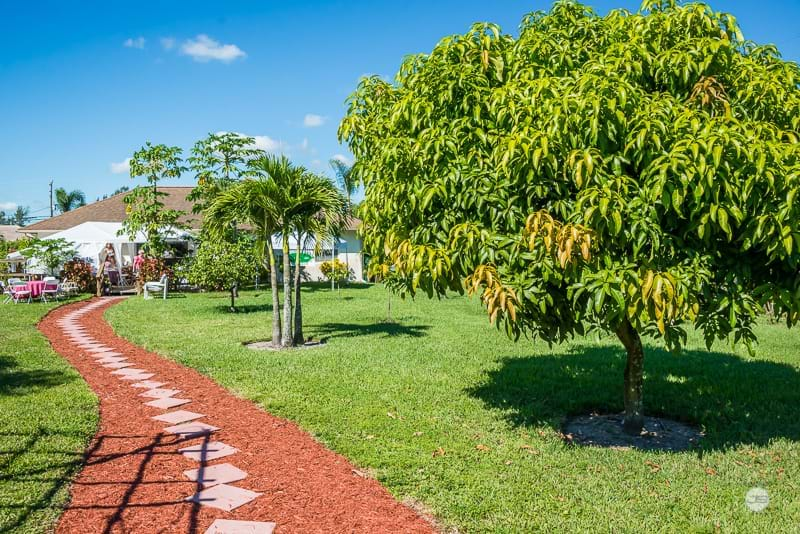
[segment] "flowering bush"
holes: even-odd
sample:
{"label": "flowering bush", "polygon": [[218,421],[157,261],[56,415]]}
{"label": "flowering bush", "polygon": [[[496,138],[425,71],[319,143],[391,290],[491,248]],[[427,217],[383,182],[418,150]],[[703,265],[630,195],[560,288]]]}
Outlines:
{"label": "flowering bush", "polygon": [[94,277],[92,271],[92,265],[82,260],[72,260],[64,263],[62,281],[75,283],[81,292],[89,292],[94,290]]}
{"label": "flowering bush", "polygon": [[174,271],[168,267],[162,259],[154,258],[145,258],[141,266],[136,279],[139,282],[143,284],[147,282],[155,281],[159,280],[162,275],[165,274],[169,277],[170,286],[174,287],[175,281]]}
{"label": "flowering bush", "polygon": [[341,262],[338,258],[331,261],[325,261],[320,266],[320,270],[325,277],[330,281],[332,279],[338,282],[344,281],[350,279],[350,273],[348,268],[345,263]]}

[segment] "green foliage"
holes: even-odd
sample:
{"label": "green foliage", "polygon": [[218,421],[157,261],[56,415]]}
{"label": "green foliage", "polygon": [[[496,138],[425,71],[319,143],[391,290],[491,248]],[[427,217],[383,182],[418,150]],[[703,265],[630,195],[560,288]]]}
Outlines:
{"label": "green foliage", "polygon": [[18,226],[25,226],[29,222],[30,218],[30,208],[28,207],[18,206],[15,211],[13,217],[8,219],[8,224],[14,224]]}
{"label": "green foliage", "polygon": [[248,162],[257,157],[263,155],[263,152],[254,148],[254,138],[231,132],[225,132],[216,134],[211,134],[205,139],[198,141],[192,149],[192,156],[188,159],[191,169],[196,173],[197,185],[188,196],[189,200],[195,201],[194,212],[199,213],[221,192],[248,175]]}
{"label": "green foliage", "polygon": [[69,242],[62,238],[58,239],[33,239],[24,249],[20,251],[26,258],[31,258],[37,261],[41,265],[46,267],[51,274],[55,275],[59,267],[78,254],[73,242]]}
{"label": "green foliage", "polygon": [[212,290],[219,290],[228,289],[235,284],[254,280],[258,269],[258,265],[254,253],[253,240],[248,236],[242,236],[234,241],[218,240],[207,238],[202,240],[200,245],[190,263],[187,275],[189,282],[202,288]]}
{"label": "green foliage", "polygon": [[333,280],[338,283],[349,279],[350,273],[346,264],[337,258],[332,261],[326,261],[320,264],[320,271],[329,281]]}
{"label": "green foliage", "polygon": [[63,281],[75,283],[81,292],[92,292],[95,288],[95,279],[93,275],[91,264],[81,260],[73,260],[65,262],[63,269]]}
{"label": "green foliage", "polygon": [[502,33],[494,24],[477,24],[466,34],[444,38],[431,53],[406,58],[393,85],[375,77],[362,79],[338,132],[356,157],[355,171],[366,185],[366,200],[362,210],[366,250],[387,269],[393,265],[410,293],[421,290],[430,295],[467,289],[480,293],[489,313],[511,336],[532,335],[557,342],[591,328],[614,330],[627,319],[639,332],[662,339],[673,349],[684,342],[689,321],[701,328],[707,343],[730,336],[749,345],[754,339],[752,325],[763,304],[771,300],[792,326],[800,317],[800,204],[795,200],[800,181],[800,66],[782,60],[774,46],[758,46],[742,38],[735,18],[698,3],[646,2],[639,14],[617,9],[602,17],[576,2],[560,1],[548,12],[534,12],[524,17],[518,39]]}
{"label": "green foliage", "polygon": [[358,189],[359,184],[357,174],[353,172],[353,167],[338,158],[332,158],[329,163],[334,172],[337,181],[340,188],[347,198],[348,209],[352,209],[351,199]]}
{"label": "green foliage", "polygon": [[54,191],[55,197],[55,205],[59,212],[64,213],[81,206],[86,205],[85,196],[83,192],[79,190],[75,190],[68,192],[63,188],[58,188]]}
{"label": "green foliage", "polygon": [[124,197],[127,216],[119,235],[127,235],[134,241],[138,232],[143,232],[147,240],[145,246],[149,254],[160,257],[167,250],[167,244],[164,238],[164,233],[185,227],[179,220],[184,213],[180,210],[166,209],[161,199],[168,195],[158,190],[158,183],[165,179],[178,178],[185,169],[180,156],[182,151],[179,147],[169,147],[163,144],[155,145],[148,142],[140,150],[134,153],[130,161],[130,178],[145,177],[149,186],[137,186]]}

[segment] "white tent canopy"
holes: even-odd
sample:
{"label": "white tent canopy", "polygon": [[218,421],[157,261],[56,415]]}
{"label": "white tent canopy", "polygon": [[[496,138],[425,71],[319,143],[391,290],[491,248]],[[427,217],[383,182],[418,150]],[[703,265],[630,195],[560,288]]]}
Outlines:
{"label": "white tent canopy", "polygon": [[100,254],[107,243],[111,243],[115,250],[116,256],[121,265],[129,263],[134,255],[135,243],[144,243],[146,239],[143,233],[137,234],[132,242],[127,235],[117,235],[118,231],[122,228],[122,224],[113,222],[90,222],[82,223],[66,230],[53,234],[45,238],[51,240],[60,238],[74,244],[80,258],[84,258],[95,266],[99,265]]}

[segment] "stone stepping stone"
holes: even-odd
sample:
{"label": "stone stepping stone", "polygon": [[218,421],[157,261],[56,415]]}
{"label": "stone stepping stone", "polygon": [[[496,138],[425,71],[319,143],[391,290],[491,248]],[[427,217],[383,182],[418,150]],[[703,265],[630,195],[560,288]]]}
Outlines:
{"label": "stone stepping stone", "polygon": [[186,457],[201,462],[205,462],[229,456],[238,452],[239,450],[222,442],[214,441],[216,442],[204,442],[200,444],[183,448],[178,450]]}
{"label": "stone stepping stone", "polygon": [[127,367],[131,367],[136,364],[130,362],[126,362],[122,361],[124,362],[119,362],[113,363],[103,364],[103,367],[113,369],[118,369],[116,370],[122,369]]}
{"label": "stone stepping stone", "polygon": [[135,368],[122,368],[111,372],[115,375],[126,376],[133,376],[141,374],[146,373],[146,370]]}
{"label": "stone stepping stone", "polygon": [[158,388],[166,384],[166,383],[159,382],[146,380],[139,382],[130,385],[135,388],[150,389]]}
{"label": "stone stepping stone", "polygon": [[197,503],[203,506],[208,506],[220,509],[226,511],[231,511],[251,501],[262,494],[241,488],[224,484],[220,484],[210,488],[204,489],[185,499],[186,501]]}
{"label": "stone stepping stone", "polygon": [[184,471],[184,475],[191,481],[199,483],[202,487],[206,488],[221,484],[228,484],[242,480],[247,477],[247,473],[241,470],[229,463],[224,463],[216,465],[198,468]]}
{"label": "stone stepping stone", "polygon": [[273,522],[267,522],[245,521],[236,520],[216,519],[205,532],[205,534],[273,534],[277,524]]}
{"label": "stone stepping stone", "polygon": [[153,398],[158,398],[171,397],[182,391],[175,389],[169,389],[156,388],[145,391],[138,396]]}
{"label": "stone stepping stone", "polygon": [[172,424],[178,424],[194,420],[205,416],[206,415],[184,410],[179,410],[167,413],[151,417],[152,419]]}
{"label": "stone stepping stone", "polygon": [[97,359],[101,358],[114,357],[123,356],[123,353],[117,352],[104,352],[106,353],[93,354],[92,356]]}
{"label": "stone stepping stone", "polygon": [[172,426],[165,428],[164,431],[173,434],[179,435],[182,437],[187,438],[196,437],[212,433],[220,428],[201,422],[191,422]]}
{"label": "stone stepping stone", "polygon": [[104,346],[103,346],[101,347],[88,349],[86,352],[93,354],[105,353],[109,352],[113,352],[115,350],[112,348]]}
{"label": "stone stepping stone", "polygon": [[189,399],[182,399],[171,397],[166,397],[147,402],[146,401],[145,405],[161,409],[168,409],[183,405],[192,401]]}
{"label": "stone stepping stone", "polygon": [[103,364],[107,364],[123,362],[127,360],[127,358],[121,357],[105,357],[107,358],[102,358],[97,360],[96,359],[97,363]]}
{"label": "stone stepping stone", "polygon": [[[122,380],[126,380],[137,381],[146,380],[156,375],[153,373],[144,373],[125,375],[118,376]],[[115,372],[111,374],[118,374]]]}

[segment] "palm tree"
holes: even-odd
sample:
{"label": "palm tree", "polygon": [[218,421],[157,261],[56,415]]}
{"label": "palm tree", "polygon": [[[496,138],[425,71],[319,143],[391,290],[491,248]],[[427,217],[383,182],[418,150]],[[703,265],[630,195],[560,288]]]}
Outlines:
{"label": "palm tree", "polygon": [[62,214],[81,206],[85,205],[85,196],[83,192],[79,190],[75,190],[68,192],[63,188],[57,188],[55,191],[55,204],[57,208]]}
{"label": "palm tree", "polygon": [[296,239],[294,286],[295,299],[294,304],[294,323],[293,338],[294,344],[301,344],[305,342],[302,326],[301,280],[301,255],[306,243],[314,239],[316,248],[320,247],[322,242],[332,239],[337,235],[343,223],[347,208],[345,199],[330,180],[322,176],[306,173],[294,186],[296,198],[303,197],[306,201],[306,208],[296,216],[292,222]]}
{"label": "palm tree", "polygon": [[238,222],[249,225],[256,236],[256,257],[269,269],[272,294],[272,333],[271,344],[275,349],[282,346],[282,336],[279,291],[277,277],[277,267],[271,237],[281,229],[278,202],[282,197],[283,193],[276,182],[268,178],[246,179],[223,192],[212,201],[205,211],[206,228],[212,236],[221,237],[227,236],[232,225]]}
{"label": "palm tree", "polygon": [[347,208],[350,212],[352,204],[351,202],[352,196],[356,193],[359,184],[356,175],[353,171],[353,166],[347,164],[339,158],[332,158],[329,163],[333,170],[340,188],[347,198]]}

